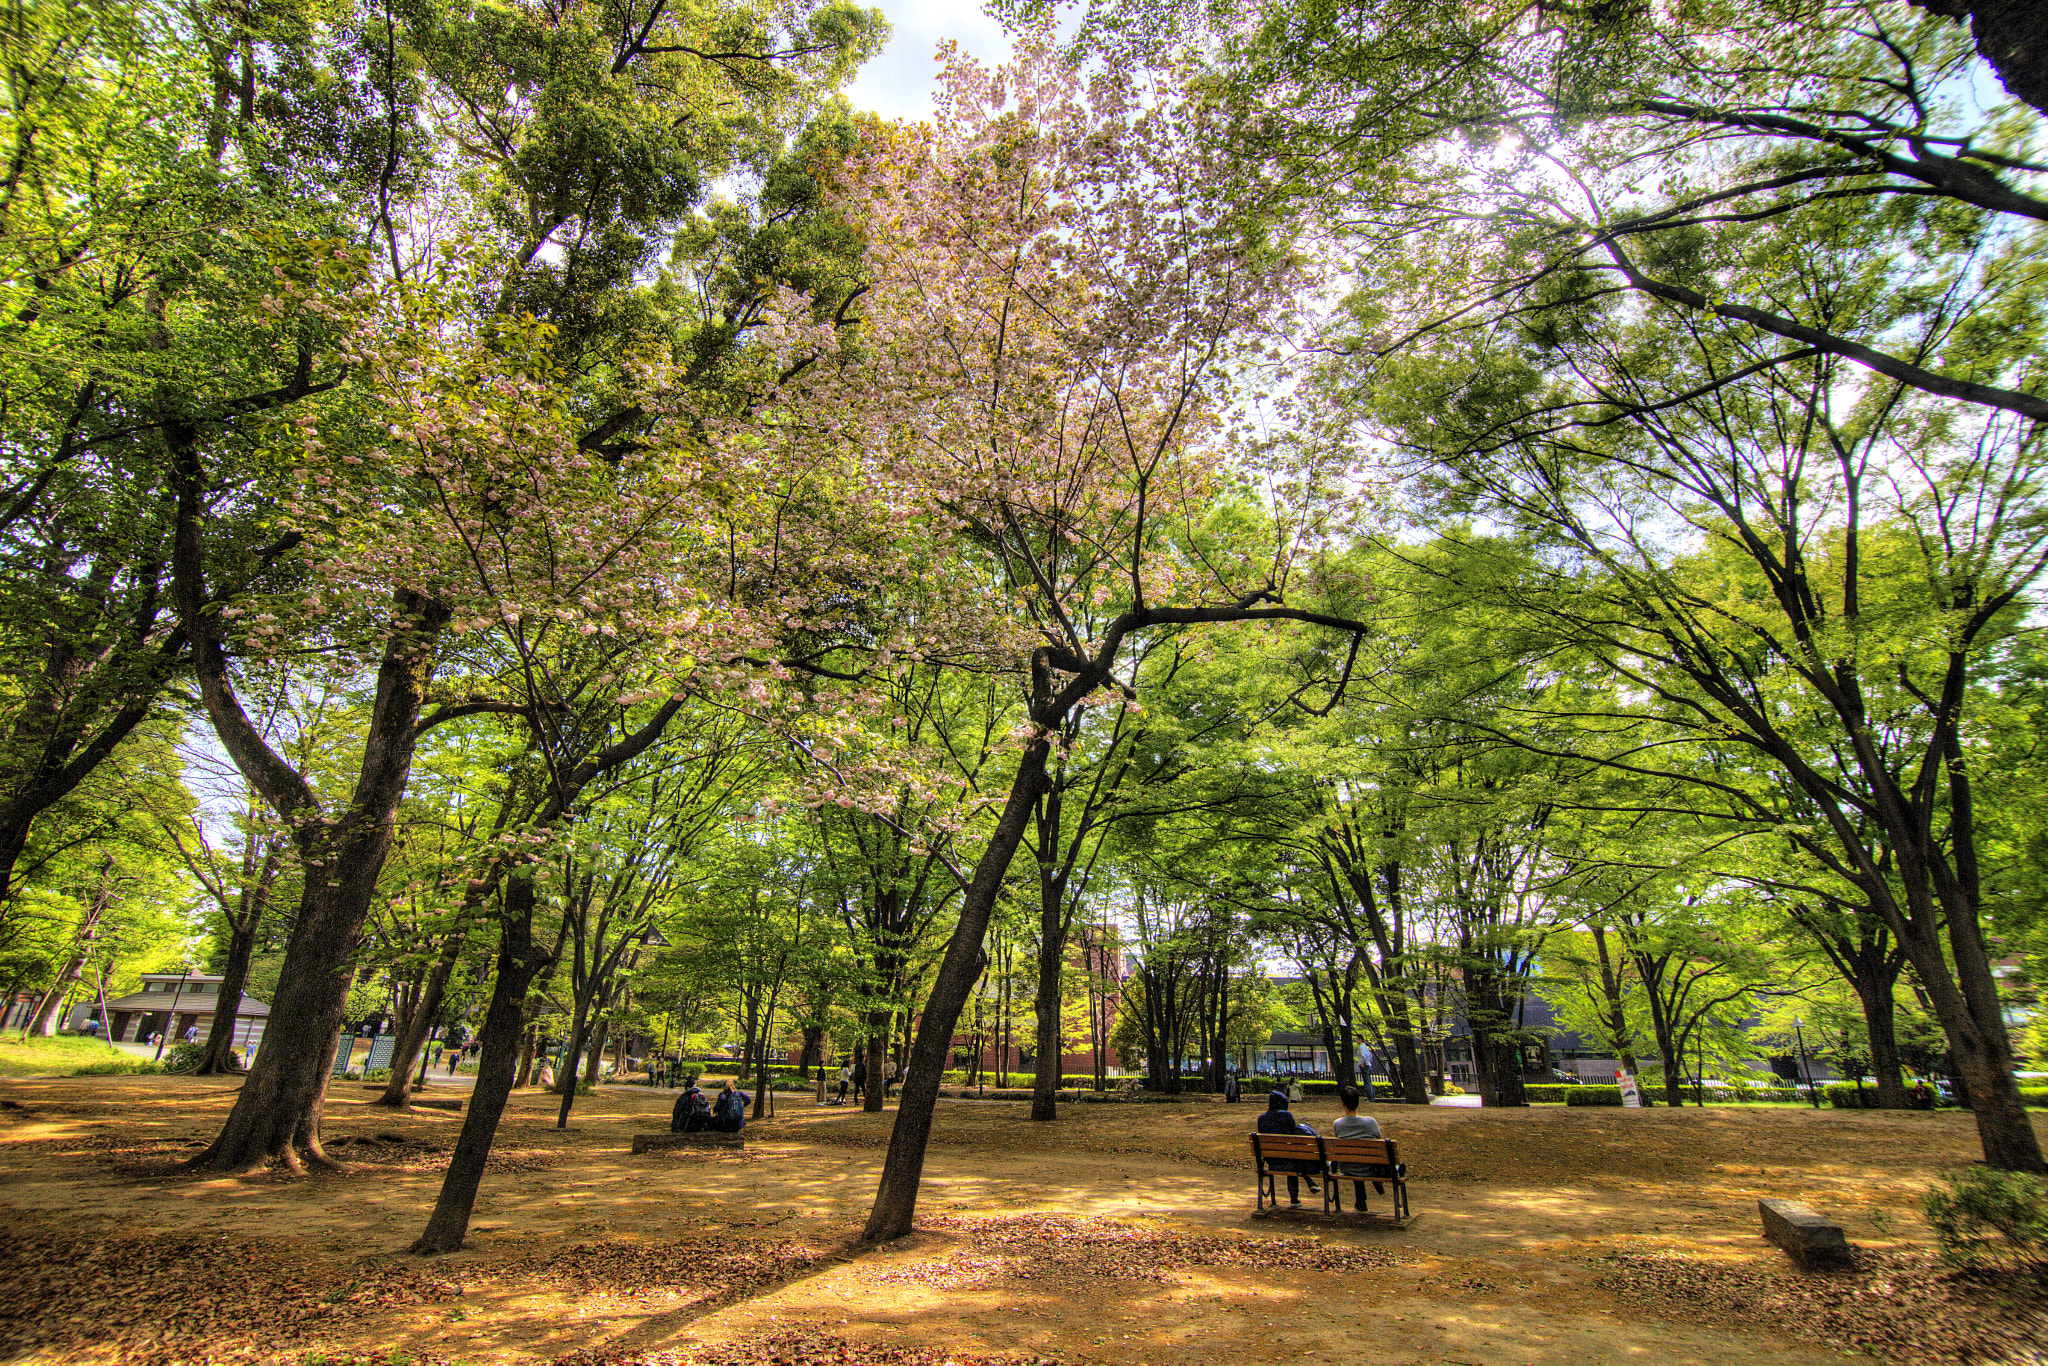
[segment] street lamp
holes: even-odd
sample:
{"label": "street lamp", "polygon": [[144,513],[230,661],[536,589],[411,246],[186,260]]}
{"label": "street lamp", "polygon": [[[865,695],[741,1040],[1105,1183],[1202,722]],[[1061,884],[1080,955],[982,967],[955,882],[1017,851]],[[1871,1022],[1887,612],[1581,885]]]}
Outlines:
{"label": "street lamp", "polygon": [[175,1027],[177,1005],[182,995],[182,988],[193,969],[189,963],[181,964],[181,975],[167,1014],[165,1028],[160,1030],[154,1060],[160,1061],[168,1032]]}
{"label": "street lamp", "polygon": [[1801,1062],[1804,1068],[1806,1084],[1812,1108],[1819,1109],[1817,1090],[1814,1086],[1810,1058],[1804,1046],[1802,1029],[1803,1021],[1800,1017],[1794,1017],[1795,1034]]}

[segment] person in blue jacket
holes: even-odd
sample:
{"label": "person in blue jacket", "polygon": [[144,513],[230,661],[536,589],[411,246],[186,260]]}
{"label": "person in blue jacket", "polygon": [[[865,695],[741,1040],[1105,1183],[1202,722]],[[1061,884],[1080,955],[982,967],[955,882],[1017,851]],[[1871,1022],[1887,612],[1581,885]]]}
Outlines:
{"label": "person in blue jacket", "polygon": [[709,1127],[713,1132],[738,1133],[743,1129],[749,1096],[737,1090],[731,1080],[726,1080],[713,1105]]}
{"label": "person in blue jacket", "polygon": [[[1289,1101],[1285,1091],[1275,1090],[1269,1094],[1268,1110],[1259,1117],[1256,1127],[1259,1133],[1316,1136],[1316,1130],[1297,1121],[1288,1108]],[[1313,1161],[1277,1160],[1266,1164],[1271,1170],[1288,1172],[1287,1181],[1291,1205],[1300,1206],[1300,1181],[1306,1177],[1310,1194],[1319,1191],[1312,1174],[1319,1168]]]}

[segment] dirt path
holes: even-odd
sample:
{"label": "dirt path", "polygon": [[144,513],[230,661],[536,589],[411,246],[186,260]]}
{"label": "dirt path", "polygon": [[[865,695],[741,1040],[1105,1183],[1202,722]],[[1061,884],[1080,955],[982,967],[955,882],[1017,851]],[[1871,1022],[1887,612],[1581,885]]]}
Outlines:
{"label": "dirt path", "polygon": [[[18,1244],[8,1274],[15,1314],[0,1308],[0,1359],[28,1361],[233,1361],[396,1350],[424,1361],[549,1362],[582,1348],[590,1365],[816,1328],[856,1342],[1123,1366],[1217,1356],[1255,1362],[1362,1356],[1393,1362],[1812,1362],[1842,1354],[1769,1327],[1615,1291],[1615,1268],[1665,1254],[1778,1274],[1782,1259],[1756,1236],[1757,1195],[1801,1198],[1841,1220],[1859,1246],[1909,1251],[1925,1244],[1914,1201],[1929,1179],[1974,1157],[1974,1131],[1966,1115],[1783,1111],[1381,1110],[1411,1167],[1416,1222],[1404,1231],[1252,1220],[1246,1106],[1076,1106],[1055,1125],[1032,1125],[1016,1103],[944,1102],[914,1238],[850,1259],[841,1255],[871,1199],[892,1117],[786,1102],[782,1117],[751,1127],[744,1153],[628,1155],[629,1135],[666,1117],[667,1097],[612,1088],[579,1104],[569,1132],[555,1131],[547,1098],[518,1096],[501,1132],[467,1251],[426,1264],[402,1254],[434,1197],[459,1116],[371,1108],[366,1091],[336,1088],[324,1127],[349,1173],[308,1179],[189,1180],[164,1169],[219,1124],[234,1084],[154,1077],[0,1082],[0,1200]],[[1302,1116],[1327,1131],[1327,1106],[1307,1104]],[[17,1282],[47,1276],[47,1303]]]}

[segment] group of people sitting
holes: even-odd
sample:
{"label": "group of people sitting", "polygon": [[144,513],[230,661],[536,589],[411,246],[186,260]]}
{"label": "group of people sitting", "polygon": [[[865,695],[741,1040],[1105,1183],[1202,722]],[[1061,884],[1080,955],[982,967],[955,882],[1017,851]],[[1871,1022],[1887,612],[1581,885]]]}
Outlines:
{"label": "group of people sitting", "polygon": [[713,1100],[708,1100],[702,1090],[693,1081],[677,1100],[672,1113],[671,1132],[685,1133],[702,1131],[725,1133],[738,1133],[742,1131],[750,1098],[727,1079]]}
{"label": "group of people sitting", "polygon": [[[1335,1138],[1379,1140],[1383,1135],[1375,1118],[1357,1114],[1361,1096],[1356,1086],[1340,1086],[1338,1095],[1343,1112],[1333,1125]],[[1258,1133],[1317,1136],[1314,1129],[1297,1121],[1289,1109],[1289,1095],[1276,1089],[1269,1094],[1267,1111],[1259,1117],[1256,1126]],[[1354,1180],[1357,1210],[1366,1207],[1365,1180],[1373,1180],[1374,1190],[1384,1193],[1382,1178],[1394,1173],[1380,1164],[1338,1163],[1335,1171]],[[1291,1206],[1301,1206],[1300,1182],[1305,1179],[1311,1194],[1320,1193],[1312,1174],[1320,1170],[1317,1162],[1268,1161],[1269,1170],[1290,1172],[1287,1182]]]}

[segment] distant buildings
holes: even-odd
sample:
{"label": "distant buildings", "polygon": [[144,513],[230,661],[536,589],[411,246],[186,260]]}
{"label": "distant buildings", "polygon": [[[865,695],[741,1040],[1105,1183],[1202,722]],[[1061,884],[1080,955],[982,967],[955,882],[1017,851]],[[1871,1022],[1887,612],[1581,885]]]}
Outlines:
{"label": "distant buildings", "polygon": [[[141,991],[107,1002],[110,1020],[106,1037],[115,1042],[140,1042],[161,1029],[173,1043],[182,1039],[187,1029],[197,1025],[196,1038],[203,1043],[209,1035],[218,1001],[219,976],[156,973],[143,975]],[[244,992],[237,1008],[232,1046],[246,1052],[260,1041],[270,1010],[268,1004]],[[76,1029],[98,1012],[97,1001],[74,1006],[69,1026]]]}

